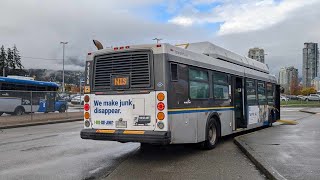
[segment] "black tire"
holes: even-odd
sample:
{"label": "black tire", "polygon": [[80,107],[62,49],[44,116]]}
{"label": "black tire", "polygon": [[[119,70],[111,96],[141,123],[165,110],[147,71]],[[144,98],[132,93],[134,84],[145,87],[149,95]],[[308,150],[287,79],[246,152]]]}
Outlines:
{"label": "black tire", "polygon": [[0,112],[0,116],[2,116],[4,112]]}
{"label": "black tire", "polygon": [[206,139],[202,144],[202,148],[206,150],[210,150],[216,147],[218,143],[220,136],[220,128],[218,123],[216,119],[215,118],[211,118],[213,119],[210,119],[207,125],[206,130]]}
{"label": "black tire", "polygon": [[61,105],[60,110],[59,108],[59,113],[63,113],[66,112],[66,106],[65,105]]}
{"label": "black tire", "polygon": [[308,97],[307,99],[306,97],[305,101],[309,101]]}
{"label": "black tire", "polygon": [[17,107],[14,112],[14,115],[19,116],[24,114],[25,112],[24,108],[22,107]]}

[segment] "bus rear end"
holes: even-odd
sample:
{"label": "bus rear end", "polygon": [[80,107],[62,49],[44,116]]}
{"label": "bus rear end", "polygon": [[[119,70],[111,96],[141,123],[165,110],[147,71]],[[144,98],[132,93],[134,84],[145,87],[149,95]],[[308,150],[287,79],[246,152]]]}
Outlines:
{"label": "bus rear end", "polygon": [[[130,48],[129,46],[117,48],[110,50],[102,50],[89,54],[86,63],[85,98],[84,96],[84,128],[81,132],[81,138],[85,139],[102,140],[109,140],[123,142],[136,142],[160,144],[166,144],[170,143],[170,134],[168,130],[167,94],[164,89],[165,81],[164,83],[163,70],[165,65],[162,53],[155,54],[154,52],[161,52],[161,46],[157,45],[156,46],[147,48]],[[162,77],[156,77],[155,74],[162,74]]]}

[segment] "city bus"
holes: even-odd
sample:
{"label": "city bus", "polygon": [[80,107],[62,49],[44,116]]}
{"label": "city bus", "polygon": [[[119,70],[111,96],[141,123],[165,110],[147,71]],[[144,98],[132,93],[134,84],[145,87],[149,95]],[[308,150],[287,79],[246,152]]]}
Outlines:
{"label": "city bus", "polygon": [[55,83],[51,82],[37,81],[20,77],[0,77],[0,116],[4,113],[12,115],[21,115],[26,113],[37,112],[55,112],[53,111],[65,112],[67,108],[67,102],[59,97],[57,93],[59,86]]}
{"label": "city bus", "polygon": [[267,65],[257,61],[237,54],[208,42],[199,42],[180,45],[176,46],[165,43],[159,44],[115,47],[111,49],[103,49],[88,53],[86,62],[84,108],[84,127],[80,132],[81,139],[106,140],[124,142],[139,142],[143,144],[160,144],[164,145],[171,144],[196,143],[207,149],[211,149],[216,146],[220,137],[246,130],[264,126],[269,126],[280,118],[280,91],[275,76],[270,74]]}

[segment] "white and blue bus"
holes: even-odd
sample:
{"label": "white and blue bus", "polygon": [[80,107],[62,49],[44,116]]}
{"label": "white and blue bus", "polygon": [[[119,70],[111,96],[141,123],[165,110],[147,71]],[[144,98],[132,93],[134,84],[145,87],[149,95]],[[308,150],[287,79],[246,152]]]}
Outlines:
{"label": "white and blue bus", "polygon": [[84,104],[84,128],[80,134],[82,139],[105,140],[124,142],[136,142],[156,144],[171,144],[198,143],[208,150],[215,147],[220,137],[249,129],[270,125],[280,118],[280,92],[275,76],[270,75],[268,67],[264,64],[255,60],[239,55],[208,42],[201,42],[176,46],[165,44],[141,45],[117,47],[110,49],[102,49],[95,52],[88,53],[86,64],[86,72]]}
{"label": "white and blue bus", "polygon": [[55,112],[53,111],[65,112],[67,108],[67,102],[60,98],[57,92],[59,87],[56,83],[50,82],[39,81],[23,79],[12,78],[6,77],[0,77],[0,116],[4,113],[14,115],[21,115],[25,113],[38,112]]}

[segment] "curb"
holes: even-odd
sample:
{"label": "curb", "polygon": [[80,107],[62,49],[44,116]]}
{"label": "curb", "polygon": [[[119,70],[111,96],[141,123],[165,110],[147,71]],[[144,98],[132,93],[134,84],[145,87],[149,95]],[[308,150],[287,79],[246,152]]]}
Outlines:
{"label": "curb", "polygon": [[234,138],[234,142],[240,149],[251,161],[268,179],[275,180],[287,180],[281,174],[265,161],[258,153],[254,151],[251,147],[241,140],[241,137],[246,135],[242,135]]}
{"label": "curb", "polygon": [[71,119],[55,120],[50,120],[43,122],[39,122],[27,123],[11,125],[4,126],[0,126],[0,129],[7,129],[23,127],[32,126],[44,125],[51,124],[64,123],[77,121],[81,121],[84,119],[82,118],[73,118],[75,119]]}
{"label": "curb", "polygon": [[317,114],[317,112],[308,111],[308,110],[303,109],[298,111],[300,111],[300,112],[312,114]]}

